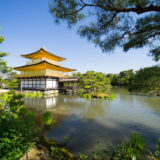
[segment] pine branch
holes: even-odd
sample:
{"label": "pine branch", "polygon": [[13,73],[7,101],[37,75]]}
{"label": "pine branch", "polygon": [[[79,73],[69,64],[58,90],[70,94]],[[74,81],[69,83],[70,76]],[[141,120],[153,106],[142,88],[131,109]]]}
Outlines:
{"label": "pine branch", "polygon": [[[142,7],[139,5],[136,6],[136,8],[132,7],[133,8],[119,8],[112,5],[112,6],[110,5],[104,6],[100,4],[96,3],[98,4],[88,4],[81,0],[82,4],[82,7],[78,10],[76,11],[78,12],[82,10],[83,8],[88,7],[98,7],[106,11],[109,11],[119,13],[130,12],[134,12],[138,14],[144,14],[142,13],[153,11],[160,12],[160,6],[152,5],[151,5],[147,7]],[[138,2],[137,3],[138,5]]]}

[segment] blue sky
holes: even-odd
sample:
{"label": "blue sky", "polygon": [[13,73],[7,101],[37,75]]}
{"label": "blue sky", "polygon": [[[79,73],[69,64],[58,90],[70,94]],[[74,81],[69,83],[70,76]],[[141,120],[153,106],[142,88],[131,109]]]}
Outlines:
{"label": "blue sky", "polygon": [[84,38],[80,38],[75,29],[68,29],[66,25],[62,23],[58,25],[54,23],[54,20],[52,16],[49,12],[48,4],[50,0],[0,0],[0,19],[1,35],[5,38],[4,42],[0,44],[0,50],[8,52],[10,55],[5,59],[8,61],[8,65],[12,66],[12,67],[24,65],[27,60],[19,56],[22,54],[26,54],[31,53],[35,51],[44,46],[46,46],[48,51],[62,57],[64,57],[68,59],[62,63],[63,66],[71,68],[77,69],[77,71],[84,72],[88,70],[92,70],[100,72],[109,73],[118,73],[123,70],[132,69],[137,70],[143,67],[151,66],[157,64],[152,59],[152,57],[147,57],[148,48],[139,49],[135,50],[133,49],[126,53],[125,53],[120,49],[116,49],[113,54],[109,55],[105,53],[102,53],[101,49],[95,46]]}

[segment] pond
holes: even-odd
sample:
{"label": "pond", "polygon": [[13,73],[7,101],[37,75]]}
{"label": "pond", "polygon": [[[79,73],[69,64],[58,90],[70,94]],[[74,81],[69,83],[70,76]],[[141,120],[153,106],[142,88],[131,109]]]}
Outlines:
{"label": "pond", "polygon": [[38,116],[47,110],[48,110],[54,113],[54,116],[56,120],[55,124],[51,128],[46,134],[50,138],[54,139],[58,142],[63,144],[66,139],[70,139],[65,147],[77,155],[80,152],[89,153],[94,150],[95,146],[99,145],[99,148],[109,147],[112,145],[119,143],[130,136],[132,132],[142,133],[141,134],[147,141],[148,148],[153,150],[155,146],[155,143],[160,136],[160,97],[143,96],[135,95],[130,94],[126,89],[122,88],[116,88],[107,91],[111,93],[118,95],[116,99],[110,102],[106,100],[94,99],[87,100],[77,96],[60,94],[56,96],[48,98],[34,99],[27,98],[24,100],[25,106],[31,108]]}

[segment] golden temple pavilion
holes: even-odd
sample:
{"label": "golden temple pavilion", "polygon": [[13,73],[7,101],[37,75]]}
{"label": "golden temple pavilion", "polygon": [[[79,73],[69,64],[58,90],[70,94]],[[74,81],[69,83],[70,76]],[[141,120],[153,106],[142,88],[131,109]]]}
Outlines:
{"label": "golden temple pavilion", "polygon": [[20,71],[20,74],[16,77],[20,79],[21,88],[24,89],[43,90],[56,90],[60,88],[59,79],[64,77],[64,73],[69,72],[75,71],[75,69],[71,69],[63,67],[62,66],[59,62],[66,60],[66,59],[53,54],[49,52],[42,48],[41,49],[33,53],[22,55],[24,57],[28,59],[30,59],[30,61],[26,63],[26,65],[14,68],[15,70]]}

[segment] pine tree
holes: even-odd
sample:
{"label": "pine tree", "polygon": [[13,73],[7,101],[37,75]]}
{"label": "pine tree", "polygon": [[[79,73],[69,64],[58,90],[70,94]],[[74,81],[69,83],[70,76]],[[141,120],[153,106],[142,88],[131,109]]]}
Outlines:
{"label": "pine tree", "polygon": [[[7,56],[8,54],[8,53],[0,51],[0,72],[3,73],[7,73],[11,71],[11,69],[12,68],[8,67],[7,63],[3,58]],[[4,39],[1,35],[0,37],[0,42],[1,44],[4,40]]]}
{"label": "pine tree", "polygon": [[152,55],[157,62],[160,58],[160,46],[157,42],[160,38],[160,0],[54,0],[50,5],[50,12],[54,15],[56,22],[66,21],[70,27],[74,25],[78,26],[78,32],[81,36],[86,37],[97,46],[99,46],[104,52],[108,52],[113,51],[117,47],[122,47],[126,51],[132,48],[140,48],[144,46],[150,46],[150,55]]}

